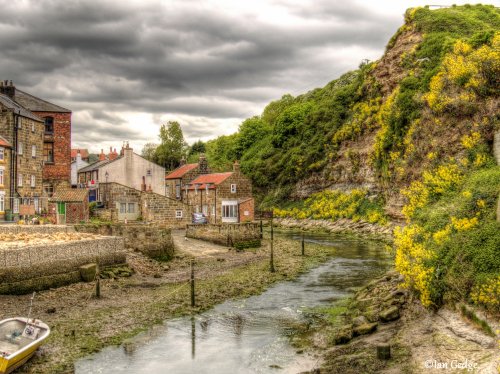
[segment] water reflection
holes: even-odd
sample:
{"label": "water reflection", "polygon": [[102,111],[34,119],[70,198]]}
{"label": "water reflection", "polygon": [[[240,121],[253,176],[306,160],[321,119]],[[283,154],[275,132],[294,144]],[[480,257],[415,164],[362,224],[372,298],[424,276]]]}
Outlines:
{"label": "water reflection", "polygon": [[[335,246],[337,255],[328,262],[291,281],[277,284],[260,295],[241,300],[227,301],[200,315],[167,321],[160,333],[146,333],[134,339],[135,344],[124,344],[123,349],[109,348],[95,355],[77,362],[75,370],[77,374],[96,373],[202,373],[275,373],[277,367],[283,368],[282,372],[293,373],[311,369],[314,364],[311,358],[297,353],[289,344],[290,327],[307,326],[308,321],[304,317],[304,311],[311,307],[322,305],[349,295],[353,287],[359,287],[386,269],[388,263],[383,244],[356,239],[334,236],[305,234],[307,255],[307,242]],[[292,239],[301,240],[301,233],[287,233]]]}

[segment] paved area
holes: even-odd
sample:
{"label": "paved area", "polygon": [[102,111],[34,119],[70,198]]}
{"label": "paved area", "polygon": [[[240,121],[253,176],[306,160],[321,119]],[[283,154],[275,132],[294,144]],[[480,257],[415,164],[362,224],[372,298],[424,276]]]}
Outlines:
{"label": "paved area", "polygon": [[229,251],[229,248],[215,244],[209,242],[185,237],[185,230],[172,230],[172,237],[174,242],[175,250],[186,253],[195,257],[216,257]]}

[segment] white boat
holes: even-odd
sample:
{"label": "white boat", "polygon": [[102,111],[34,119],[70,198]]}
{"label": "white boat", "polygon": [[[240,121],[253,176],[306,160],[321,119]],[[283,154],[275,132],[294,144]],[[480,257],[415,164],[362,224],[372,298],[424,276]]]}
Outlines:
{"label": "white boat", "polygon": [[25,363],[33,356],[35,352],[50,335],[50,329],[48,325],[37,319],[32,319],[24,317],[15,317],[0,321],[0,374],[5,374],[10,373]]}

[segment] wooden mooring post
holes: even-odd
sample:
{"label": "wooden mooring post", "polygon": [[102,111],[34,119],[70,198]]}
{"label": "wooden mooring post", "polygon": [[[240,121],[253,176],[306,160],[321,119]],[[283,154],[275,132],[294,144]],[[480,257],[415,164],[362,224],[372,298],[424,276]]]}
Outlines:
{"label": "wooden mooring post", "polygon": [[274,273],[275,272],[274,261],[274,243],[273,224],[273,219],[271,218],[271,233],[270,252],[270,272]]}
{"label": "wooden mooring post", "polygon": [[191,287],[191,307],[195,307],[195,286],[194,267],[194,259],[191,259],[190,265],[191,271],[190,283]]}
{"label": "wooden mooring post", "polygon": [[260,239],[263,239],[263,222],[261,218],[260,221]]}
{"label": "wooden mooring post", "polygon": [[304,256],[305,256],[305,244],[304,233],[302,233],[301,248],[301,255]]}
{"label": "wooden mooring post", "polygon": [[95,274],[96,279],[95,294],[96,298],[100,298],[101,297],[100,278],[100,272],[99,261],[97,257],[96,264],[96,276]]}

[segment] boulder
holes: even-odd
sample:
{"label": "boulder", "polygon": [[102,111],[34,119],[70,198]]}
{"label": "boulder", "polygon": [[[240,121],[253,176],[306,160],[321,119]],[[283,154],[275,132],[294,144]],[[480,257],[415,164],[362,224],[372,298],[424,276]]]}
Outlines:
{"label": "boulder", "polygon": [[387,322],[395,320],[399,318],[400,316],[399,312],[399,308],[396,306],[392,306],[380,312],[379,316],[382,321]]}
{"label": "boulder", "polygon": [[356,317],[352,320],[353,326],[355,326],[355,327],[369,323],[369,322],[365,316],[363,315]]}
{"label": "boulder", "polygon": [[353,328],[353,332],[355,336],[369,334],[375,331],[378,325],[378,323],[366,323]]}
{"label": "boulder", "polygon": [[333,343],[336,345],[345,344],[349,342],[353,337],[353,334],[352,325],[346,325],[338,329],[333,339]]}
{"label": "boulder", "polygon": [[80,269],[79,267],[81,277],[83,281],[87,282],[91,282],[95,280],[97,269],[97,264],[93,263],[92,263],[81,266]]}

